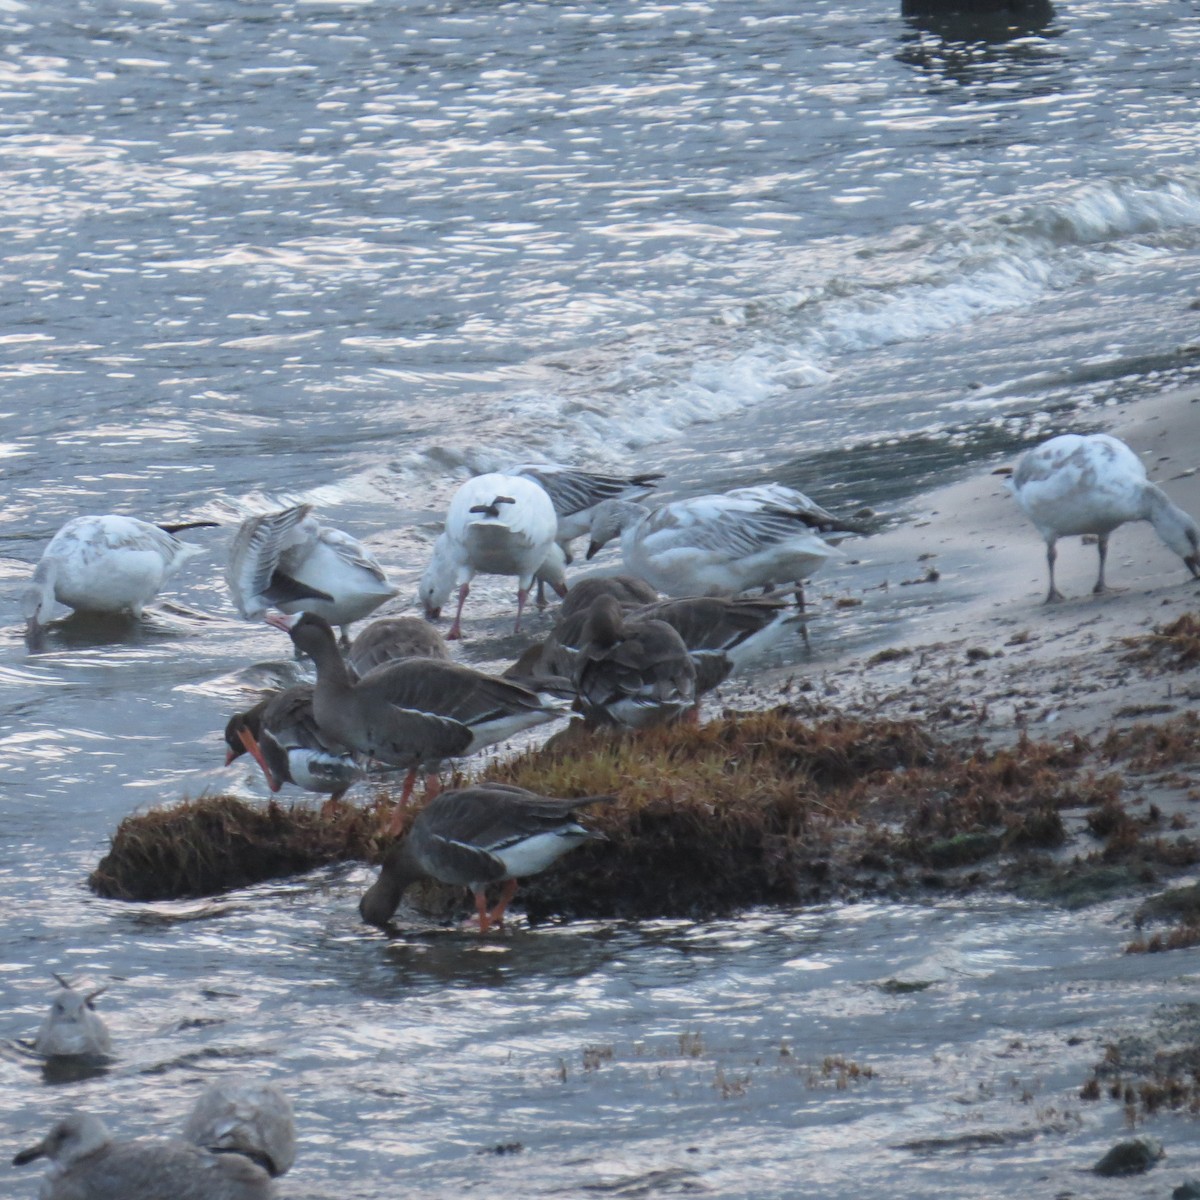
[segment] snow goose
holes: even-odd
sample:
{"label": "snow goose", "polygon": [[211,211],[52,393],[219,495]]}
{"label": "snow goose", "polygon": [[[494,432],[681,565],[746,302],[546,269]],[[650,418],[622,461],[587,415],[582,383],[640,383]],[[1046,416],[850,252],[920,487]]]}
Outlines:
{"label": "snow goose", "polygon": [[[427,617],[436,618],[454,586],[458,587],[457,613],[446,638],[461,637],[461,613],[475,573],[513,575],[518,579],[516,631],[534,577],[550,555],[562,556],[555,551],[557,523],[553,505],[544,488],[522,476],[493,473],[470,478],[455,493],[448,508],[444,531],[435,544],[433,556],[421,580],[418,591]],[[555,581],[555,590],[565,594],[565,582]]]}
{"label": "snow goose", "polygon": [[371,670],[392,661],[416,657],[450,659],[450,652],[442,635],[426,621],[418,617],[402,616],[373,621],[357,634],[346,651],[346,661],[352,673],[360,678]]}
{"label": "snow goose", "polygon": [[253,620],[263,616],[270,607],[286,613],[313,612],[342,629],[343,641],[347,640],[347,628],[398,593],[377,561],[359,541],[342,531],[321,525],[312,514],[312,505],[305,504],[252,517],[242,523],[232,542],[225,576],[235,606],[242,619]]}
{"label": "snow goose", "polygon": [[1096,535],[1099,555],[1099,573],[1092,592],[1099,594],[1106,592],[1105,567],[1109,537],[1119,525],[1133,521],[1149,520],[1163,542],[1182,559],[1194,577],[1200,577],[1200,530],[1193,519],[1169,499],[1161,489],[1148,481],[1143,463],[1125,443],[1107,434],[1080,435],[1068,434],[1053,437],[1022,455],[1009,482],[1017,502],[1045,539],[1050,582],[1046,603],[1063,600],[1054,580],[1057,539],[1066,535]]}
{"label": "snow goose", "polygon": [[243,753],[249,752],[261,768],[272,793],[277,793],[286,782],[308,791],[330,796],[324,811],[332,811],[348,789],[365,774],[364,768],[354,753],[327,735],[318,727],[313,710],[314,687],[309,684],[301,684],[266,697],[250,709],[234,715],[226,725],[224,737],[227,747],[226,766]]}
{"label": "snow goose", "polygon": [[157,1200],[168,1196],[173,1200],[267,1200],[276,1195],[269,1174],[242,1154],[230,1153],[213,1154],[186,1141],[147,1139],[115,1141],[102,1121],[91,1114],[73,1113],[57,1122],[42,1141],[18,1153],[11,1161],[19,1167],[44,1156],[52,1163],[38,1195],[43,1200]]}
{"label": "snow goose", "polygon": [[809,527],[801,514],[756,499],[715,494],[675,501],[652,511],[639,504],[617,500],[601,502],[594,511],[588,559],[619,534],[624,561],[629,571],[670,596],[732,595],[779,580],[802,580],[841,552]]}
{"label": "snow goose", "polygon": [[183,1136],[186,1141],[214,1153],[235,1153],[243,1155],[259,1165],[272,1177],[279,1177],[287,1172],[295,1161],[296,1139],[293,1108],[289,1099],[276,1085],[245,1078],[215,1081],[202,1093],[185,1123]]}
{"label": "snow goose", "polygon": [[601,595],[586,612],[573,674],[582,713],[589,723],[634,728],[669,722],[695,707],[696,670],[683,638],[669,625],[659,620],[626,617],[616,597]]}
{"label": "snow goose", "polygon": [[419,770],[435,771],[443,760],[464,757],[527,728],[568,715],[567,705],[541,697],[525,687],[453,662],[427,658],[407,659],[380,666],[357,682],[353,681],[327,622],[309,613],[290,618],[268,616],[269,621],[289,633],[296,648],[314,659],[317,671],[313,708],[321,734],[389,766],[409,771],[390,830],[395,832]]}
{"label": "snow goose", "polygon": [[81,613],[129,613],[141,619],[144,607],[185,562],[203,548],[177,539],[174,533],[191,528],[212,526],[214,522],[193,522],[161,527],[132,517],[108,514],[81,516],[66,522],[51,539],[34,571],[33,580],[21,598],[29,638],[36,641],[42,628],[51,618],[56,602]]}
{"label": "snow goose", "polygon": [[[472,889],[481,933],[500,923],[521,877],[539,873],[574,846],[597,835],[576,822],[575,810],[588,805],[613,801],[613,796],[596,796],[577,799],[551,799],[510,785],[485,784],[441,793],[420,811],[406,836],[388,849],[378,878],[360,900],[360,914],[365,922],[382,927],[390,921],[408,884],[427,878]],[[499,902],[489,910],[485,893],[488,884],[504,882]]]}
{"label": "snow goose", "polygon": [[40,1028],[34,1044],[35,1052],[49,1057],[102,1056],[107,1054],[111,1047],[110,1035],[104,1022],[94,1008],[94,1002],[106,989],[100,988],[87,993],[78,992],[64,977],[54,974],[60,988]]}

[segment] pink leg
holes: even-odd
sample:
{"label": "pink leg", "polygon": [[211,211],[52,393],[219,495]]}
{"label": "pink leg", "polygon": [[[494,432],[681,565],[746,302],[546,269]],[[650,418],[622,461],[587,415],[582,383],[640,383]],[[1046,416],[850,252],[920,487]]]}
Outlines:
{"label": "pink leg", "polygon": [[424,799],[427,801],[434,799],[441,791],[440,779],[435,773],[428,773],[425,778],[425,784]]}
{"label": "pink leg", "polygon": [[518,588],[517,597],[518,597],[517,616],[516,622],[514,628],[514,632],[519,632],[522,612],[529,595],[529,589]]}
{"label": "pink leg", "polygon": [[450,640],[461,638],[461,617],[465,601],[469,593],[469,583],[465,583],[460,586],[458,597],[456,613],[454,621],[446,636]]}

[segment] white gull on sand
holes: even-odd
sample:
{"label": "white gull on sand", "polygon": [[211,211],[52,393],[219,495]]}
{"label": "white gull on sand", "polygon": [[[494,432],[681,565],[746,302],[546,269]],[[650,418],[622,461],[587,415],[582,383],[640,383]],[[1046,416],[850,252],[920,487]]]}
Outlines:
{"label": "white gull on sand", "polygon": [[[436,617],[455,585],[458,589],[457,613],[446,638],[461,637],[461,616],[472,578],[478,573],[516,576],[518,581],[516,630],[520,629],[520,620],[533,579],[550,559],[561,564],[561,554],[555,547],[558,524],[551,498],[541,486],[524,476],[490,473],[467,480],[455,493],[448,508],[444,531],[435,544],[433,555],[419,585],[419,595],[428,618]],[[550,581],[561,595],[567,590],[560,572]]]}
{"label": "white gull on sand", "polygon": [[1050,579],[1046,603],[1063,600],[1054,580],[1057,538],[1074,535],[1096,535],[1099,555],[1099,571],[1093,593],[1106,592],[1105,569],[1109,537],[1120,524],[1149,520],[1162,541],[1181,558],[1194,577],[1200,577],[1200,529],[1190,516],[1171,501],[1161,489],[1148,481],[1143,461],[1124,443],[1108,434],[1067,434],[1053,437],[1022,455],[1009,482],[1018,503],[1045,539]]}
{"label": "white gull on sand", "polygon": [[204,521],[161,527],[132,517],[110,514],[77,517],[65,523],[51,539],[35,569],[32,583],[23,594],[22,607],[30,637],[36,637],[42,626],[52,619],[55,602],[80,612],[103,613],[129,613],[140,619],[145,605],[157,595],[166,581],[191,557],[202,550],[173,536],[174,531],[213,524]]}
{"label": "white gull on sand", "polygon": [[397,593],[381,566],[359,541],[342,531],[324,526],[312,514],[312,505],[305,504],[249,518],[241,524],[231,546],[225,578],[236,608],[245,620],[259,619],[271,607],[290,614],[309,611],[340,627],[345,640],[350,623],[360,620]]}

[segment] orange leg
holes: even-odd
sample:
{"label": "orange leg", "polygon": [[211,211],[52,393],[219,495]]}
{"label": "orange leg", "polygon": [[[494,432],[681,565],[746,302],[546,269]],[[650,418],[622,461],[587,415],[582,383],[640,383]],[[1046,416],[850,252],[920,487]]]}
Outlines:
{"label": "orange leg", "polygon": [[517,879],[510,879],[505,882],[499,901],[489,914],[489,921],[499,927],[503,926],[504,914],[518,887]]}
{"label": "orange leg", "polygon": [[425,784],[424,799],[427,801],[434,799],[439,795],[442,789],[438,775],[434,773],[428,773],[425,778]]}
{"label": "orange leg", "polygon": [[322,806],[319,814],[324,818],[329,818],[335,815],[341,806],[342,799],[347,789],[343,789],[330,795],[330,796]]}
{"label": "orange leg", "polygon": [[483,891],[479,891],[475,893],[475,902],[479,920],[480,933],[484,934],[488,932],[490,925],[490,920],[487,905],[486,897]]}
{"label": "orange leg", "polygon": [[415,766],[407,773],[401,795],[394,808],[391,819],[386,829],[386,835],[396,837],[400,832],[403,822],[403,815],[414,788],[417,774]]}

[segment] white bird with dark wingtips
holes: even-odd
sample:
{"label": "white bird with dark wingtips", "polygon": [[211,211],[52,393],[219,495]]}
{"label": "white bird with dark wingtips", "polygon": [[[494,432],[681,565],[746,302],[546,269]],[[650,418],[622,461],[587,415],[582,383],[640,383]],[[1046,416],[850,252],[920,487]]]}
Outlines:
{"label": "white bird with dark wingtips", "polygon": [[214,525],[208,521],[159,526],[131,517],[109,514],[77,517],[65,523],[51,539],[35,569],[32,582],[21,599],[29,637],[36,638],[43,626],[52,619],[56,603],[81,612],[111,614],[124,612],[141,619],[144,608],[187,560],[203,549],[172,536],[181,530]]}
{"label": "white bird with dark wingtips", "polygon": [[811,528],[803,513],[751,498],[712,494],[675,501],[653,510],[632,502],[604,500],[594,511],[588,559],[617,535],[628,571],[670,596],[733,595],[780,580],[799,581],[809,576],[828,560],[843,555]]}
{"label": "white bird with dark wingtips", "polygon": [[[554,507],[545,489],[524,476],[493,473],[470,478],[455,493],[448,508],[444,531],[435,544],[433,557],[421,580],[418,591],[427,617],[436,617],[455,585],[458,589],[457,611],[447,639],[461,637],[461,616],[472,578],[478,573],[516,576],[518,581],[516,631],[520,630],[520,619],[534,578],[552,554],[561,557],[555,549],[558,524]],[[566,592],[565,582],[553,581],[560,595]]]}
{"label": "white bird with dark wingtips", "polygon": [[42,1141],[16,1154],[11,1162],[19,1167],[44,1157],[52,1163],[39,1192],[40,1200],[271,1200],[276,1194],[269,1173],[241,1153],[213,1153],[182,1140],[139,1139],[123,1141],[113,1139],[103,1121],[91,1114],[73,1113],[55,1123]]}
{"label": "white bird with dark wingtips", "polygon": [[107,989],[102,987],[86,993],[78,991],[63,977],[55,973],[54,977],[61,986],[39,1030],[34,1045],[35,1051],[49,1057],[105,1056],[111,1048],[111,1038],[105,1023],[94,1008],[94,1001]]}
{"label": "white bird with dark wingtips", "polygon": [[1055,584],[1056,541],[1062,536],[1096,535],[1099,555],[1099,571],[1093,593],[1106,593],[1105,568],[1109,537],[1117,527],[1127,522],[1148,520],[1166,546],[1180,556],[1194,578],[1200,578],[1200,528],[1192,517],[1172,502],[1160,488],[1148,481],[1143,461],[1124,443],[1108,434],[1058,435],[1023,454],[1009,482],[1018,503],[1046,540],[1050,582],[1046,604],[1064,599]]}
{"label": "white bird with dark wingtips", "polygon": [[397,594],[398,589],[390,584],[382,567],[360,542],[342,531],[321,525],[312,514],[312,504],[305,504],[248,518],[242,523],[231,545],[226,579],[234,604],[243,619],[256,620],[272,608],[291,614],[307,610],[340,627],[345,642],[348,627]]}

